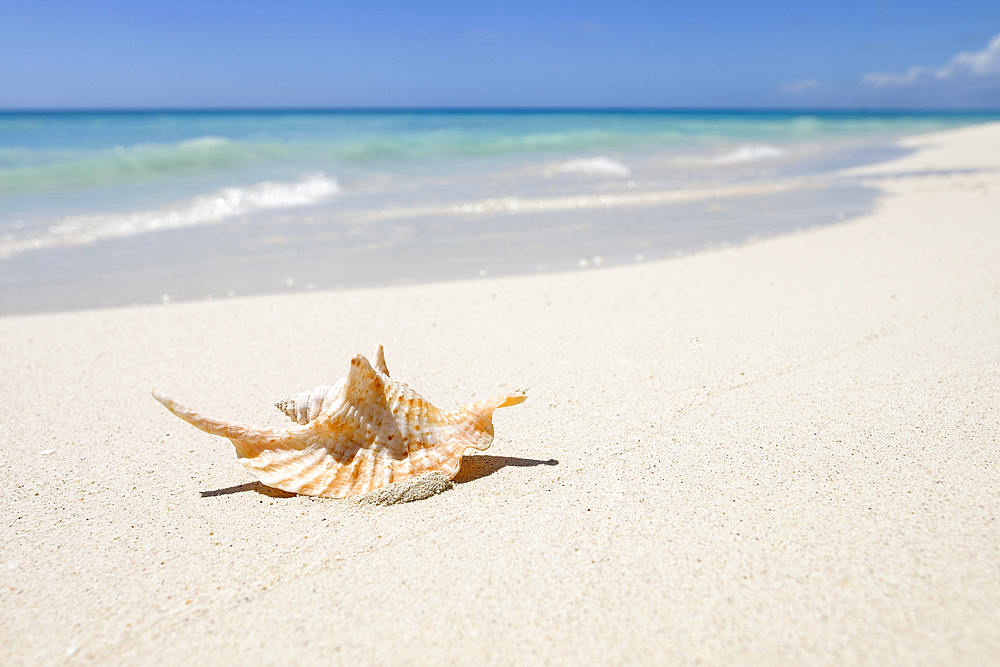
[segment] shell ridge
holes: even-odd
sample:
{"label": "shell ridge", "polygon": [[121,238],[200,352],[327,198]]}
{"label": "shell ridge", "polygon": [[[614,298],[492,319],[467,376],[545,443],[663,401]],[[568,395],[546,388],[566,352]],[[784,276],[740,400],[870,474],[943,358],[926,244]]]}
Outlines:
{"label": "shell ridge", "polygon": [[[267,485],[287,491],[298,493],[310,486],[312,481],[323,474],[323,469],[315,465],[324,455],[313,447],[298,451],[295,455],[287,457],[279,466],[271,465],[261,472],[267,475]],[[315,473],[307,477],[303,475],[314,470]]]}
{"label": "shell ridge", "polygon": [[346,472],[345,488],[348,495],[352,495],[359,492],[363,492],[363,488],[358,484],[364,457],[361,450],[361,447],[357,447],[354,452],[350,465],[343,468]]}
{"label": "shell ridge", "polygon": [[410,390],[404,383],[395,383],[395,392],[389,404],[390,411],[396,423],[400,439],[398,446],[401,454],[398,458],[394,456],[391,464],[393,481],[403,481],[414,475],[413,461],[411,457],[409,432],[408,423],[406,418],[407,412],[405,401]]}
{"label": "shell ridge", "polygon": [[427,452],[426,441],[427,429],[421,430],[420,423],[426,424],[426,412],[424,402],[421,397],[414,392],[410,392],[407,403],[411,418],[408,424],[411,435],[408,448],[413,466],[412,475],[420,476],[433,467]]}
{"label": "shell ridge", "polygon": [[378,463],[378,451],[374,449],[363,450],[364,460],[361,467],[361,482],[362,488],[374,490],[378,486],[375,486],[376,474]]}

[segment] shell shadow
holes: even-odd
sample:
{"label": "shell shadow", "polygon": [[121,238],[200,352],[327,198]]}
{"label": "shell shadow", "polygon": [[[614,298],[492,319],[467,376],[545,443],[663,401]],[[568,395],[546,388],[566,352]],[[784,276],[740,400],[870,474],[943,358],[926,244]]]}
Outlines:
{"label": "shell shadow", "polygon": [[262,495],[278,498],[289,498],[293,497],[297,494],[269,487],[264,485],[258,481],[254,481],[236,486],[199,492],[202,498],[221,496],[250,491],[254,491]]}
{"label": "shell shadow", "polygon": [[531,467],[543,465],[548,466],[554,466],[560,464],[556,459],[542,460],[482,454],[467,456],[462,459],[461,467],[457,475],[452,480],[456,485],[477,480],[490,475],[506,467]]}
{"label": "shell shadow", "polygon": [[[559,465],[556,459],[543,460],[487,455],[472,455],[463,458],[459,472],[452,481],[458,484],[474,481],[488,476],[506,467],[532,467],[541,465],[550,466]],[[230,487],[199,492],[202,498],[208,498],[252,491],[267,496],[275,498],[291,498],[298,494],[269,487],[257,481]]]}

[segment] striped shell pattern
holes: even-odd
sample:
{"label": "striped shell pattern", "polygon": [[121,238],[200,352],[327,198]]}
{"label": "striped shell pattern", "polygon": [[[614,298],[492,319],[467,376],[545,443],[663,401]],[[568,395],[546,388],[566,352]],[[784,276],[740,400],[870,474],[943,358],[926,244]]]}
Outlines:
{"label": "striped shell pattern", "polygon": [[238,460],[266,486],[305,495],[338,498],[367,494],[392,483],[411,480],[438,471],[450,479],[458,473],[466,448],[486,450],[493,440],[492,414],[497,408],[515,405],[525,401],[524,393],[503,394],[448,412],[438,409],[403,384],[390,378],[381,346],[377,347],[371,363],[361,354],[353,357],[348,375],[330,387],[320,386],[278,402],[276,406],[295,423],[283,428],[261,427],[202,416],[153,389],[153,396],[172,413],[207,433],[227,437],[235,445]]}

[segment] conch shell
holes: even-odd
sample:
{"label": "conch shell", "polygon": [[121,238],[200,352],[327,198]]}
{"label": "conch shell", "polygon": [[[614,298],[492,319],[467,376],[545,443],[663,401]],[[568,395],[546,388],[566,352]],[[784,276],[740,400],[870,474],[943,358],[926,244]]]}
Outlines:
{"label": "conch shell", "polygon": [[519,404],[527,398],[523,393],[501,394],[447,413],[435,407],[402,383],[390,379],[381,346],[375,348],[374,366],[361,354],[353,357],[348,375],[330,387],[322,386],[275,403],[295,423],[285,428],[262,427],[210,418],[187,408],[154,389],[152,395],[172,413],[205,432],[230,438],[239,460],[263,485],[303,495],[336,498],[366,494],[392,483],[410,480],[438,471],[451,480],[459,470],[465,449],[487,450],[493,439],[492,413],[498,408]]}

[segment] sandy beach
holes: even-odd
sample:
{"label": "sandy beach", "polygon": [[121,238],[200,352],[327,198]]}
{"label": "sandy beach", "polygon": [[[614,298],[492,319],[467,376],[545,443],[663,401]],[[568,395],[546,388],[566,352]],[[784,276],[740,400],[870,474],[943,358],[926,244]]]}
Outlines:
{"label": "sandy beach", "polygon": [[[874,213],[841,224],[667,261],[549,275],[0,318],[0,476],[0,654],[5,665],[106,664],[556,664],[983,665],[1000,663],[1000,126],[987,124],[907,139],[913,155],[853,171],[884,192]],[[444,409],[515,388],[528,391],[526,403],[496,412],[493,448],[467,456],[451,490],[423,501],[387,507],[295,496],[261,486],[237,463],[230,443],[181,423],[150,396],[152,386],[213,416],[280,425],[273,401],[346,375],[351,356],[381,343],[393,375]]]}

